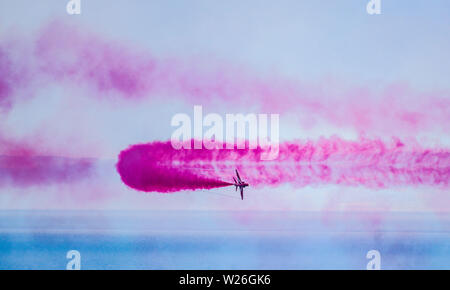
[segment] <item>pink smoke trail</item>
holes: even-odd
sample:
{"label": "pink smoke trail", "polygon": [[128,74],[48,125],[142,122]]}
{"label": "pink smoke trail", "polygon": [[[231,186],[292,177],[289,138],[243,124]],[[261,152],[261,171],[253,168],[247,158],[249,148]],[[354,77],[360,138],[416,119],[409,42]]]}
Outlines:
{"label": "pink smoke trail", "polygon": [[10,184],[16,186],[21,186],[23,187],[37,185],[45,185],[61,183],[70,183],[89,176],[93,165],[91,160],[83,160],[48,156],[0,156],[0,185]]}
{"label": "pink smoke trail", "polygon": [[206,176],[192,171],[188,168],[183,168],[186,164],[179,166],[176,165],[177,160],[174,160],[175,156],[171,155],[168,151],[167,143],[157,143],[150,145],[136,145],[129,149],[121,152],[117,166],[119,172],[124,183],[133,188],[140,191],[173,192],[184,190],[209,189],[231,185],[230,183],[222,181],[216,177],[212,176]]}
{"label": "pink smoke trail", "polygon": [[382,188],[396,186],[426,185],[447,187],[449,182],[450,164],[450,152],[442,149],[424,149],[416,145],[408,146],[397,140],[388,144],[378,140],[345,141],[337,138],[321,139],[315,142],[288,142],[280,144],[280,153],[278,159],[271,161],[262,161],[260,157],[262,150],[237,150],[216,149],[174,150],[169,142],[157,142],[135,145],[121,152],[117,165],[117,170],[126,185],[140,191],[172,192],[187,189],[211,188],[213,184],[226,187],[227,183],[219,180],[230,180],[234,172],[234,168],[238,168],[247,182],[252,186],[275,186],[286,183],[299,187],[310,185],[339,184],[350,186],[362,186],[374,188]]}
{"label": "pink smoke trail", "polygon": [[29,79],[30,67],[23,61],[25,61],[24,57],[15,55],[24,52],[13,43],[4,44],[0,42],[0,109],[10,109],[12,106],[18,90],[23,87],[30,86]]}
{"label": "pink smoke trail", "polygon": [[[168,96],[179,98],[195,104],[209,104],[211,100],[220,100],[232,104],[249,104],[261,111],[282,113],[289,112],[297,114],[304,125],[310,125],[320,120],[325,120],[338,127],[351,127],[361,132],[397,134],[407,132],[417,132],[421,130],[434,130],[447,131],[450,117],[450,95],[448,91],[434,92],[414,92],[408,85],[395,84],[377,92],[365,87],[346,87],[337,83],[324,82],[316,84],[308,84],[275,76],[263,77],[240,68],[227,65],[205,65],[206,61],[172,59],[166,60],[155,57],[146,52],[140,52],[130,46],[103,39],[99,36],[59,22],[54,22],[42,29],[36,40],[30,44],[34,55],[21,57],[32,65],[27,73],[40,81],[57,82],[78,86],[82,85],[96,89],[100,97],[119,96],[128,99]],[[11,67],[20,67],[20,57],[14,61],[0,51],[0,93],[0,99],[10,96],[15,86],[21,85],[11,72]]]}
{"label": "pink smoke trail", "polygon": [[44,156],[35,151],[33,147],[24,142],[15,141],[6,139],[0,135],[0,186],[11,185],[23,187],[39,185],[43,185],[69,183],[89,177],[92,173],[94,165],[94,160],[90,159],[79,159],[50,156]]}

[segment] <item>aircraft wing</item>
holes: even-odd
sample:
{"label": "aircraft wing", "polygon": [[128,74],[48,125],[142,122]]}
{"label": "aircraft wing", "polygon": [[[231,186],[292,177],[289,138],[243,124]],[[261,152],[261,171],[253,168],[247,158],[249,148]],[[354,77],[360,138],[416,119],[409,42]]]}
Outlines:
{"label": "aircraft wing", "polygon": [[237,170],[236,168],[236,173],[239,183],[242,183],[241,179]]}

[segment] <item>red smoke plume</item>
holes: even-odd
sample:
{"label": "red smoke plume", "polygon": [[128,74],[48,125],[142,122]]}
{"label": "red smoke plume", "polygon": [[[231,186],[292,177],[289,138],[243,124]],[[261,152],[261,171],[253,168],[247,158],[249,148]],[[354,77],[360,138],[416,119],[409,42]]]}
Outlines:
{"label": "red smoke plume", "polygon": [[273,161],[260,160],[262,150],[237,149],[231,150],[184,149],[178,150],[172,148],[170,142],[157,142],[132,146],[120,153],[117,169],[124,183],[139,191],[171,192],[186,190],[204,189],[229,185],[230,184],[219,180],[231,180],[235,167],[240,170],[243,178],[253,186],[273,186],[287,183],[298,187],[310,185],[338,184],[379,188],[395,186],[425,185],[448,186],[450,169],[450,154],[447,150],[418,148],[418,145],[407,146],[399,141],[393,141],[388,144],[378,140],[347,141],[338,138],[322,139],[316,142],[288,142],[280,144],[280,155]]}
{"label": "red smoke plume", "polygon": [[128,149],[121,152],[117,166],[117,169],[124,183],[137,190],[149,192],[153,191],[160,192],[172,192],[184,190],[209,189],[231,185],[229,183],[221,181],[214,175],[210,176],[206,176],[207,172],[202,173],[200,169],[208,169],[198,164],[196,169],[187,168],[187,162],[181,162],[178,166],[177,164],[183,157],[175,153],[181,153],[187,151],[179,151],[172,149],[170,143],[154,143],[143,145],[136,145]]}

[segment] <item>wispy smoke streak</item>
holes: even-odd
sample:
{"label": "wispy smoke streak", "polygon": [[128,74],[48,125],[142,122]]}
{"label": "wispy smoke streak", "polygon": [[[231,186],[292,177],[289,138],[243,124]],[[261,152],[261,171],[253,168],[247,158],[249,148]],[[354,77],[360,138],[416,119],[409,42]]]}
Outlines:
{"label": "wispy smoke streak", "polygon": [[62,158],[60,157],[38,156],[0,156],[0,185],[11,185],[23,187],[30,186],[55,184],[66,183],[72,183],[90,175],[93,164],[90,160]]}
{"label": "wispy smoke streak", "polygon": [[22,187],[31,186],[70,183],[89,177],[93,173],[94,161],[91,159],[83,159],[67,158],[51,156],[43,156],[34,150],[32,146],[22,141],[8,140],[0,135],[0,186],[10,185]]}
{"label": "wispy smoke streak", "polygon": [[172,192],[185,189],[196,189],[227,185],[223,180],[231,180],[235,168],[239,169],[245,179],[253,186],[290,184],[296,187],[311,185],[339,184],[351,186],[362,186],[376,188],[419,185],[447,187],[449,182],[450,164],[450,151],[435,149],[424,149],[417,146],[407,146],[399,141],[394,141],[388,144],[378,140],[347,141],[338,138],[322,139],[316,142],[297,142],[280,144],[279,159],[272,161],[260,161],[261,150],[206,150],[174,150],[169,142],[157,142],[132,146],[120,153],[117,169],[124,183],[139,191]]}
{"label": "wispy smoke streak", "polygon": [[[56,81],[77,86],[82,85],[97,89],[96,95],[105,98],[112,94],[128,99],[168,96],[179,98],[194,103],[207,104],[210,99],[218,99],[231,103],[246,103],[256,105],[260,110],[280,113],[289,112],[298,114],[305,125],[324,120],[338,127],[347,127],[366,132],[396,133],[415,132],[426,130],[448,130],[448,121],[450,117],[450,100],[448,92],[433,92],[423,93],[415,92],[406,85],[393,85],[377,92],[363,87],[350,88],[333,83],[308,84],[275,76],[265,78],[241,69],[226,65],[208,66],[200,61],[173,59],[167,60],[161,59],[119,43],[105,40],[95,34],[87,33],[59,22],[54,22],[41,30],[36,40],[30,43],[33,52],[29,74],[41,80]],[[16,78],[11,78],[11,67],[19,67],[21,63],[13,63],[0,49],[0,99],[5,99],[18,84]],[[31,56],[23,56],[27,59]]]}

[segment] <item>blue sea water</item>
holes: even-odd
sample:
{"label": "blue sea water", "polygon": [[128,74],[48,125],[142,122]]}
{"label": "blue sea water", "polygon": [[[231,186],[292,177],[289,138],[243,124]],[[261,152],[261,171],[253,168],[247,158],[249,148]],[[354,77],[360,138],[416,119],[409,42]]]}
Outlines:
{"label": "blue sea water", "polygon": [[382,269],[450,269],[450,216],[444,215],[410,213],[396,214],[382,213],[383,220],[375,223],[365,214],[314,213],[294,212],[289,213],[275,212],[251,212],[247,213],[196,211],[132,212],[114,211],[105,212],[92,211],[1,211],[0,216],[0,269],[65,269],[68,262],[66,255],[69,250],[76,250],[81,253],[81,269],[365,269],[368,262],[366,255],[369,250],[380,251]]}

